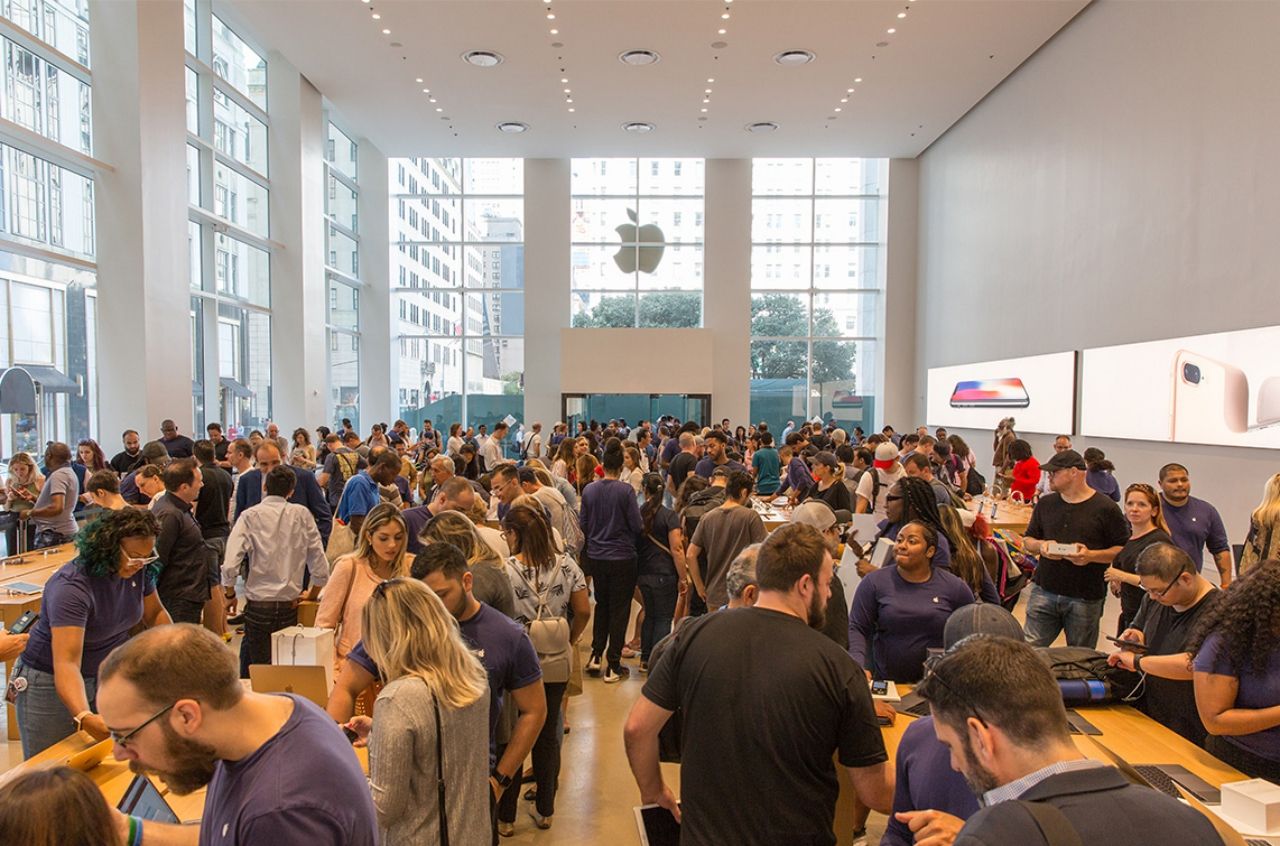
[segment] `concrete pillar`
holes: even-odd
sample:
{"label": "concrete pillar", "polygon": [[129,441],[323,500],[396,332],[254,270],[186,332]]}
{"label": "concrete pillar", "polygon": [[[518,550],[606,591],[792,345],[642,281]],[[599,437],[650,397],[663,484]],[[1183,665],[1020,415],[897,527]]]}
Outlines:
{"label": "concrete pillar", "polygon": [[736,422],[745,422],[749,419],[751,297],[750,290],[751,254],[751,193],[752,163],[750,159],[707,159],[705,171],[705,221],[703,326],[713,333],[713,358],[711,365],[714,381],[711,418],[717,420],[727,417]]}
{"label": "concrete pillar", "polygon": [[187,260],[187,218],[185,146],[184,29],[183,4],[109,0],[90,0],[93,71],[93,124],[95,156],[115,168],[98,176],[95,191],[98,292],[100,423],[110,445],[124,428],[137,428],[148,437],[157,437],[161,419],[179,420],[179,428],[190,433],[192,357]]}
{"label": "concrete pillar", "polygon": [[881,417],[876,423],[877,429],[887,423],[900,432],[912,431],[924,421],[924,384],[916,384],[915,371],[917,329],[925,326],[923,318],[917,315],[916,272],[917,267],[918,189],[919,165],[915,159],[892,159],[889,166],[886,233],[881,236],[887,239],[884,279],[883,307],[880,312],[883,325],[876,330],[884,342],[879,350],[878,393],[883,399]]}
{"label": "concrete pillar", "polygon": [[387,157],[367,139],[359,138],[357,153],[357,169],[359,188],[360,269],[363,286],[360,292],[359,323],[361,333],[359,373],[360,379],[360,398],[359,405],[362,431],[367,432],[372,422],[396,420],[399,410],[392,374],[398,371],[398,350],[392,351],[392,305],[390,299],[389,171]]}
{"label": "concrete pillar", "polygon": [[549,437],[551,425],[561,417],[560,384],[561,363],[560,329],[570,327],[570,221],[571,213],[570,190],[571,172],[569,159],[526,159],[524,164],[525,192],[525,421],[544,423],[544,437]]}

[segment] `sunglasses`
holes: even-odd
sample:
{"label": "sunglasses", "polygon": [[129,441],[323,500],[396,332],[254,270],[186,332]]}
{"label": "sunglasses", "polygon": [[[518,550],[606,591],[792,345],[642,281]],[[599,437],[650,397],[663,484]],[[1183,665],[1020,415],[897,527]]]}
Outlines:
{"label": "sunglasses", "polygon": [[142,723],[133,729],[123,734],[115,731],[108,731],[109,737],[115,744],[127,749],[131,739],[148,726],[175,707],[176,702],[167,706],[154,714]]}
{"label": "sunglasses", "polygon": [[372,596],[380,598],[386,597],[385,596],[388,585],[404,581],[401,577],[397,577],[380,582],[374,589],[372,592]]}
{"label": "sunglasses", "polygon": [[926,685],[937,683],[960,702],[984,728],[989,728],[989,724],[978,709],[969,698],[960,693],[956,688],[949,684],[943,675],[938,672],[940,665],[946,660],[947,655],[939,655],[926,660],[925,665],[925,674],[921,683],[924,690],[917,689],[925,699],[929,699]]}

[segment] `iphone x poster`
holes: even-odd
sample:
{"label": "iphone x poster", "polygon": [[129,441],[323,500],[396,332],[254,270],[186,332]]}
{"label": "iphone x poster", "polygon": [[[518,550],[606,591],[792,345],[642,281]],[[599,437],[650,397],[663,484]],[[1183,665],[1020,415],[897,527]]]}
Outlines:
{"label": "iphone x poster", "polygon": [[1072,433],[1075,390],[1075,352],[1052,354],[974,363],[929,369],[927,384],[927,418],[929,426],[981,429],[992,429],[1005,417],[1015,417],[1015,431],[1051,434]]}

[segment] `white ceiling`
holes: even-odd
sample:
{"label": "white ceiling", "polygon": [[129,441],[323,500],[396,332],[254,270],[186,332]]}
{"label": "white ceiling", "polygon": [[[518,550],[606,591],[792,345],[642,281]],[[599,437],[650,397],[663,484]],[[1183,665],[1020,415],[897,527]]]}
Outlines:
{"label": "white ceiling", "polygon": [[[916,156],[1087,5],[1086,0],[629,0],[264,0],[230,0],[228,17],[265,48],[278,50],[331,101],[345,121],[388,155],[563,157],[578,155],[683,155],[741,157],[761,155]],[[465,64],[459,55],[473,48],[498,51],[506,62],[489,70]],[[623,66],[617,54],[635,47],[656,50],[662,61],[647,67]],[[818,56],[809,66],[781,67],[772,58],[779,50],[805,48]],[[655,122],[657,130],[640,138],[619,129],[626,120]],[[748,134],[742,126],[753,121],[775,121],[781,129],[768,135]],[[494,127],[499,121],[523,121],[532,127],[523,135],[501,134]],[[575,113],[569,113],[563,88],[571,88]]]}

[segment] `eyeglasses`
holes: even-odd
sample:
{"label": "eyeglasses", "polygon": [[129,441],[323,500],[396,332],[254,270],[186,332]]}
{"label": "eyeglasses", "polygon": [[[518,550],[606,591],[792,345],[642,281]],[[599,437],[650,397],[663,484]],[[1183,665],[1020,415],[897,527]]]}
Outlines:
{"label": "eyeglasses", "polygon": [[1141,587],[1147,594],[1155,598],[1163,598],[1167,592],[1175,586],[1181,578],[1181,573],[1163,588],[1157,590],[1144,586]]}
{"label": "eyeglasses", "polygon": [[[935,682],[939,684],[949,693],[962,703],[985,728],[989,728],[989,724],[972,701],[951,686],[938,671],[938,667],[945,661],[946,655],[939,655],[925,661],[925,674],[921,682],[921,686]],[[917,688],[924,698],[929,699],[928,693]]]}
{"label": "eyeglasses", "polygon": [[158,560],[160,556],[157,554],[153,554],[148,556],[139,558],[137,557],[126,557],[126,563],[130,565],[139,567],[146,566]]}
{"label": "eyeglasses", "polygon": [[154,714],[142,723],[133,729],[123,734],[112,730],[108,732],[110,739],[117,745],[127,748],[131,739],[149,725],[174,708],[177,703],[174,702]]}
{"label": "eyeglasses", "polygon": [[893,501],[899,501],[903,499],[902,495],[898,495],[886,494],[886,502]]}

